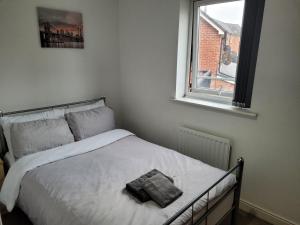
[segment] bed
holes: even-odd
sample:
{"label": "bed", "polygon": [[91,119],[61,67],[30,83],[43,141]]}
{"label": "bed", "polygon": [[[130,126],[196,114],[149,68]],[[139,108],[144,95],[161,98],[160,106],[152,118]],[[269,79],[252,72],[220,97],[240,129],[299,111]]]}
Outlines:
{"label": "bed", "polygon": [[[159,225],[218,224],[231,215],[231,224],[236,224],[236,215],[239,205],[239,200],[243,168],[243,160],[239,159],[237,164],[230,171],[223,171],[169,149],[153,144],[139,138],[129,131],[118,129],[113,129],[88,138],[44,151],[25,156],[16,161],[9,170],[0,194],[0,199],[10,212],[16,205],[21,208],[35,225],[74,225],[87,224],[94,225],[98,224],[109,225]],[[152,201],[141,204],[124,190],[125,184],[154,168],[159,170],[171,177],[178,188],[183,191],[183,195],[166,208],[160,208]],[[52,107],[50,108],[59,108],[78,104],[89,103],[94,100]],[[29,110],[24,113],[31,112],[37,110]]]}

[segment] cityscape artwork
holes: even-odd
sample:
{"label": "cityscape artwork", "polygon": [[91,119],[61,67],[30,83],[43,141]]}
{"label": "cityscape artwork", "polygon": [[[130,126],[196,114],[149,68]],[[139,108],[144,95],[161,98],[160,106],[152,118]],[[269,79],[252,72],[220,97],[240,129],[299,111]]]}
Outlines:
{"label": "cityscape artwork", "polygon": [[46,8],[38,7],[37,10],[38,14],[39,30],[41,43],[41,47],[46,48],[80,48],[80,49],[84,48],[83,23],[82,18],[82,14],[77,12],[66,11]]}

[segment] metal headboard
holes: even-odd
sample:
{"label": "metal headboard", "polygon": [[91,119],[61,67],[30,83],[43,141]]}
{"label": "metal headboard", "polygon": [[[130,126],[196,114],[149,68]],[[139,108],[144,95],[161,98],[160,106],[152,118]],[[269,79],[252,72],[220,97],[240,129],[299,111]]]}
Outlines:
{"label": "metal headboard", "polygon": [[10,112],[4,112],[0,110],[0,117],[12,115],[28,113],[33,112],[43,111],[58,108],[67,108],[71,106],[80,105],[82,105],[96,102],[102,100],[106,103],[106,97],[101,97],[99,98],[90,100],[86,100],[82,101],[69,103],[57,105],[50,106],[37,108],[31,109],[22,110]]}

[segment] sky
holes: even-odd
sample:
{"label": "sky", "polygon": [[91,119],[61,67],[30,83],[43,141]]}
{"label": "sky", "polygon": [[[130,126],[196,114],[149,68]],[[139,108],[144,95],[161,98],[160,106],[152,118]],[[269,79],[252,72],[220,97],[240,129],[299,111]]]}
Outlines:
{"label": "sky", "polygon": [[[206,6],[207,13],[210,17],[214,18],[223,22],[237,24],[242,25],[243,12],[244,6],[244,0],[238,0],[240,1],[236,1],[224,3],[220,3]],[[204,10],[205,6],[204,8],[202,5],[201,10]]]}

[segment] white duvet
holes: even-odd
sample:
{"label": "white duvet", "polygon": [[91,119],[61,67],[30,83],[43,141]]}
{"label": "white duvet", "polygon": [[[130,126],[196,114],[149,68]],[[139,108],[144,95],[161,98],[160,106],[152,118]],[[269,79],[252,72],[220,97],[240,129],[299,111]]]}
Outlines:
{"label": "white duvet", "polygon": [[9,170],[1,189],[0,196],[0,200],[6,207],[9,212],[14,208],[17,199],[19,195],[19,191],[22,179],[27,172],[36,168],[43,165],[63,159],[77,155],[86,153],[102,147],[106,145],[110,144],[116,141],[133,134],[128,131],[124,130],[115,130],[106,132],[78,142],[76,142],[55,148],[46,151],[40,152],[26,156],[22,158],[15,162]]}
{"label": "white duvet", "polygon": [[[161,225],[176,212],[209,187],[217,180],[224,175],[225,171],[214,168],[200,161],[190,158],[172,150],[147,142],[124,130],[113,130],[84,140],[21,158],[9,170],[0,194],[0,199],[10,212],[17,203],[35,225],[144,225]],[[153,169],[157,169],[174,179],[175,185],[183,191],[183,195],[169,206],[162,209],[152,201],[147,202],[142,204],[138,202],[124,190],[125,184]],[[228,188],[235,183],[235,176],[230,176],[210,192],[210,199],[220,196]],[[183,225],[190,217],[189,211],[173,223]],[[205,196],[197,203],[195,210],[200,211],[206,204],[207,200]]]}

